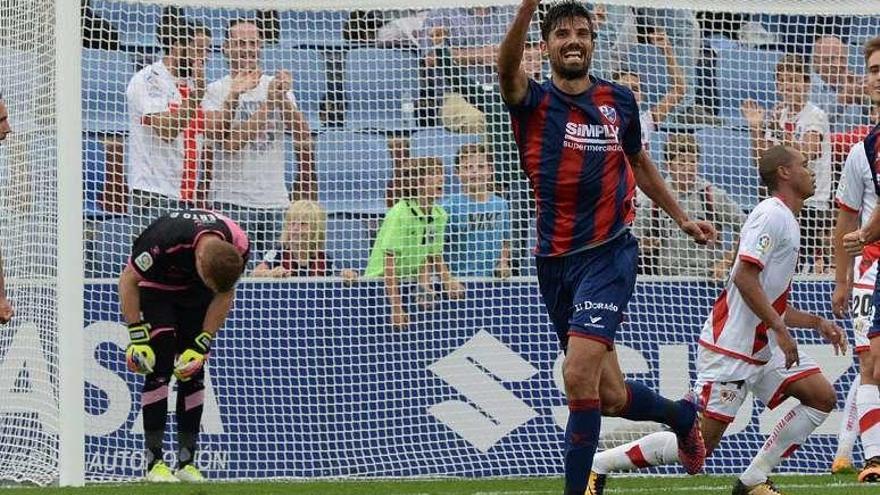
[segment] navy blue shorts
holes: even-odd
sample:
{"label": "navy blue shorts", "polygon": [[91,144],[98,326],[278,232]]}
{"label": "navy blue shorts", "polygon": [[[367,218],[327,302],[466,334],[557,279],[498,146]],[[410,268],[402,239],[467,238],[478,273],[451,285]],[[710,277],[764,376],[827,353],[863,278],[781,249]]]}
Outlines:
{"label": "navy blue shorts", "polygon": [[595,340],[604,343],[610,350],[613,346],[616,332],[635,287],[638,259],[638,242],[631,233],[625,232],[615,239],[595,248],[566,256],[556,257],[537,257],[537,273],[541,294],[563,350],[567,350],[569,336]]}
{"label": "navy blue shorts", "polygon": [[880,338],[880,290],[875,290],[873,294],[874,313],[872,325],[870,329],[867,334],[867,337],[869,341],[874,338]]}

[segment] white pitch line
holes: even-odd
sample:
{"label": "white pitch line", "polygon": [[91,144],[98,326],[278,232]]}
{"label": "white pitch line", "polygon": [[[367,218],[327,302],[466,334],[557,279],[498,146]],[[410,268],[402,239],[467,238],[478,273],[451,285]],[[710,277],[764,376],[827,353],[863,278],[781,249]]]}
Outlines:
{"label": "white pitch line", "polygon": [[[621,493],[625,494],[646,493],[671,493],[705,491],[716,491],[720,493],[729,493],[731,487],[715,485],[704,485],[702,486],[674,487],[666,488],[649,487],[639,488],[606,488],[605,493]],[[877,489],[874,487],[861,483],[848,483],[820,484],[789,484],[779,485],[783,489],[816,489],[827,488],[831,489],[846,488]],[[516,491],[486,491],[474,492],[473,495],[555,495],[559,491],[533,490],[518,490]]]}

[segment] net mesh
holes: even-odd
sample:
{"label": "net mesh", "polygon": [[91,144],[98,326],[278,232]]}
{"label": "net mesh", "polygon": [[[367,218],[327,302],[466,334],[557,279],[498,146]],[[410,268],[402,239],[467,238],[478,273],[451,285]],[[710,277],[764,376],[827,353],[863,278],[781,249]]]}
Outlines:
{"label": "net mesh", "polygon": [[[342,2],[324,10],[280,4],[274,10],[235,7],[234,2],[132,2],[83,1],[82,78],[86,294],[86,476],[90,481],[140,477],[143,466],[139,380],[124,370],[115,282],[135,235],[164,211],[186,205],[214,209],[235,219],[251,237],[253,256],[232,313],[212,354],[201,445],[196,461],[210,477],[241,478],[451,475],[560,475],[562,431],[567,413],[561,387],[561,358],[534,281],[534,206],[518,158],[494,71],[495,51],[516,11],[516,2],[474,2],[464,7],[401,9],[380,0],[366,7]],[[685,241],[676,226],[640,195],[634,229],[641,240],[641,277],[617,343],[623,371],[674,398],[683,394],[694,375],[695,340],[729,266],[741,222],[762,196],[752,158],[757,149],[777,141],[803,142],[819,131],[811,162],[819,190],[809,205],[793,303],[830,317],[832,198],[847,151],[872,122],[860,47],[879,32],[880,17],[842,11],[802,15],[805,2],[779,2],[746,12],[701,11],[686,1],[664,9],[646,5],[590,4],[598,31],[591,73],[633,88],[640,105],[643,142],[690,216],[713,221],[722,233],[722,245],[701,249]],[[53,171],[51,45],[51,5],[22,8],[15,1],[0,3],[0,80],[16,133],[2,146],[3,256],[10,279],[51,278]],[[32,415],[4,414],[2,476],[45,481],[55,467],[53,436],[34,433]],[[710,473],[734,473],[746,466],[781,412],[766,413],[758,403],[743,410],[707,467]],[[2,329],[6,363],[26,320],[40,322],[29,346],[44,353],[48,376],[54,376],[50,313],[27,315],[28,308],[52,307],[52,298],[12,286],[19,322]],[[782,469],[801,472],[824,472],[832,460],[837,411]],[[843,398],[854,374],[851,357],[836,357],[808,332],[801,332],[801,345],[819,361]],[[612,446],[654,430],[652,426],[605,418],[601,448]],[[550,70],[538,47],[538,18],[531,25],[523,67],[540,81]],[[401,301],[384,282],[387,249],[393,251]],[[188,119],[162,118],[185,109]],[[174,443],[173,417],[166,444]]]}
{"label": "net mesh", "polygon": [[0,328],[0,420],[0,477],[17,481],[48,481],[55,478],[58,464],[57,323],[55,298],[56,256],[55,241],[57,205],[55,171],[56,166],[54,77],[54,11],[52,1],[0,1],[0,91],[13,132],[0,146],[0,229],[3,233],[0,243],[7,295],[17,314],[12,322]]}

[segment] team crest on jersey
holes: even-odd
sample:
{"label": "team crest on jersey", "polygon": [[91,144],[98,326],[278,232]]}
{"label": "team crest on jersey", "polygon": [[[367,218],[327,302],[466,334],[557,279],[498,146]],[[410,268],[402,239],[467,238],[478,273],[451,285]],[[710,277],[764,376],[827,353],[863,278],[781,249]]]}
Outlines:
{"label": "team crest on jersey", "polygon": [[617,124],[617,114],[616,110],[613,106],[605,105],[600,105],[599,109],[603,116],[612,124]]}
{"label": "team crest on jersey", "polygon": [[134,263],[139,268],[143,271],[147,271],[152,266],[153,262],[153,258],[149,252],[143,252],[135,258]]}
{"label": "team crest on jersey", "polygon": [[758,255],[764,255],[771,248],[772,244],[772,239],[769,234],[762,234],[758,239],[757,244],[757,248],[756,250]]}

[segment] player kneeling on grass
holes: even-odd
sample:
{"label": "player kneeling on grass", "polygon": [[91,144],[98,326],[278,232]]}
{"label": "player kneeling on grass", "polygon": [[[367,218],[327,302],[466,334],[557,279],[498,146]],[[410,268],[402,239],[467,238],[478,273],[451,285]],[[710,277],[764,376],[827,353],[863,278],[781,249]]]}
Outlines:
{"label": "player kneeling on grass", "polygon": [[[203,408],[204,384],[204,367],[209,355],[212,341],[232,306],[235,286],[245,266],[249,250],[249,239],[235,222],[219,214],[206,210],[174,210],[156,220],[135,240],[129,262],[120,276],[119,296],[123,317],[128,326],[131,342],[126,351],[127,366],[133,372],[146,375],[142,392],[142,401],[147,469],[146,481],[158,482],[203,481],[204,477],[193,464]],[[173,473],[163,460],[163,442],[168,406],[169,385],[172,373],[178,382],[176,417],[178,428],[178,470]]]}
{"label": "player kneeling on grass", "polygon": [[[696,382],[692,392],[702,412],[701,428],[709,454],[718,446],[723,435],[750,391],[772,409],[791,396],[801,401],[781,419],[764,445],[734,486],[733,495],[772,495],[781,493],[768,478],[769,472],[785,457],[791,454],[825,419],[836,403],[835,392],[814,361],[800,353],[787,327],[813,328],[834,346],[836,352],[846,352],[842,329],[828,320],[796,309],[788,303],[791,281],[795,271],[800,243],[800,232],[796,216],[815,189],[815,180],[804,155],[789,146],[775,146],[764,152],[759,162],[760,177],[773,195],[759,204],[748,217],[742,228],[739,249],[726,286],[715,302],[700,335]],[[607,473],[678,462],[676,435],[671,432],[658,432],[599,454],[595,457],[589,483],[588,494],[603,494]]]}

